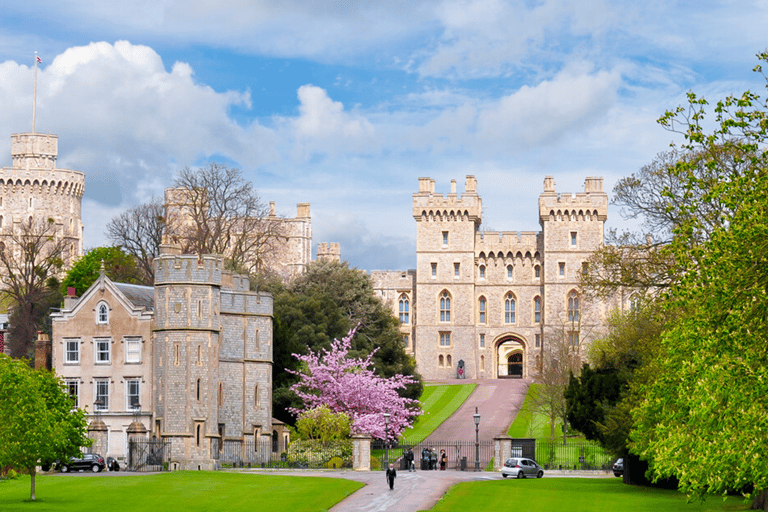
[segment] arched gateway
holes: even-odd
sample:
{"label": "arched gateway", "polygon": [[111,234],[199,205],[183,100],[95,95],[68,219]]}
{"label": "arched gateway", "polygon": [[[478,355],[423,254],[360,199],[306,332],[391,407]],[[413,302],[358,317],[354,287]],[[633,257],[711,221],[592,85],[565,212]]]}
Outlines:
{"label": "arched gateway", "polygon": [[524,363],[525,359],[525,343],[519,338],[515,336],[503,336],[496,344],[497,378],[521,378],[525,377],[526,372]]}

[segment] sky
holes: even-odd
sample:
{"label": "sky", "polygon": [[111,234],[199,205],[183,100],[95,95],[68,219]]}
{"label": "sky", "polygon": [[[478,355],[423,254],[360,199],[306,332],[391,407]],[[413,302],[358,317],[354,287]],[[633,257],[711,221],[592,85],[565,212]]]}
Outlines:
{"label": "sky", "polygon": [[[537,204],[545,176],[554,176],[558,193],[582,192],[586,176],[603,176],[605,192],[683,139],[655,123],[664,112],[684,104],[689,90],[712,101],[748,90],[764,95],[765,79],[751,70],[758,62],[754,54],[768,49],[768,1],[488,0],[355,1],[257,0],[28,0],[6,3],[0,13],[0,166],[11,166],[10,134],[31,131],[35,50],[42,60],[37,78],[36,130],[59,135],[58,166],[86,173],[83,213],[85,249],[109,244],[104,231],[109,218],[163,193],[180,170],[216,162],[239,168],[256,187],[263,202],[275,201],[277,214],[295,217],[297,203],[310,202],[315,250],[319,242],[340,242],[343,260],[365,270],[403,270],[415,267],[416,225],[411,212],[419,176],[436,179],[436,192],[449,193],[452,179],[462,193],[466,175],[475,175],[483,202],[483,230],[539,231]],[[610,207],[607,228],[627,229],[618,207]]]}

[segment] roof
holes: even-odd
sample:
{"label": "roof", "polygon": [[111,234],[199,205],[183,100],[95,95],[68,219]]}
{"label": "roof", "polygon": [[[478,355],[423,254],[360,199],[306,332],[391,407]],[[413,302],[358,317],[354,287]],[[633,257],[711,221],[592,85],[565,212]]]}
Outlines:
{"label": "roof", "polygon": [[142,307],[150,310],[154,310],[154,287],[139,285],[113,282],[114,286],[136,307]]}

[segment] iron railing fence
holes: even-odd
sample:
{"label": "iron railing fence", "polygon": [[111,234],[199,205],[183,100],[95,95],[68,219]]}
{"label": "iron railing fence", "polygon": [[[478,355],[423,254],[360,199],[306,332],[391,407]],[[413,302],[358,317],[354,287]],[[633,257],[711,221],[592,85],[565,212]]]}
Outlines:
{"label": "iron railing fence", "polygon": [[439,441],[424,441],[416,443],[411,443],[406,439],[402,439],[398,442],[391,442],[385,451],[385,442],[376,439],[372,444],[372,454],[378,458],[380,468],[386,468],[385,455],[389,458],[390,463],[394,463],[399,470],[407,470],[404,454],[408,449],[412,450],[414,455],[414,465],[416,470],[440,470],[441,449],[448,455],[446,470],[464,470],[471,471],[475,469],[477,459],[479,459],[479,470],[485,470],[493,459],[495,450],[495,442],[484,440],[476,444],[475,441],[465,440]]}
{"label": "iron railing fence", "polygon": [[614,457],[597,443],[592,441],[575,441],[567,440],[565,445],[561,439],[553,441],[536,441],[536,461],[546,469],[562,469],[583,470],[610,469]]}
{"label": "iron railing fence", "polygon": [[168,470],[170,459],[170,442],[154,438],[152,439],[129,440],[128,447],[127,470],[139,472],[151,472]]}
{"label": "iron railing fence", "polygon": [[212,439],[212,450],[214,457],[221,467],[249,467],[272,468],[301,469],[339,469],[352,467],[352,441],[332,442],[325,445],[319,442],[293,441],[288,450],[282,453],[273,452],[271,444],[263,443],[256,443],[252,440],[238,441],[225,441],[221,445],[218,439]]}

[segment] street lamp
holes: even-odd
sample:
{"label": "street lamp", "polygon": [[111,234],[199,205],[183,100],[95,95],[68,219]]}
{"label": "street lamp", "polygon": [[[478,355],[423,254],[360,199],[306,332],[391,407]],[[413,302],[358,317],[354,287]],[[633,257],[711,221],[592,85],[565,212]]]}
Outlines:
{"label": "street lamp", "polygon": [[386,412],[383,414],[385,426],[385,449],[384,468],[385,472],[387,470],[389,465],[388,456],[388,426],[390,419],[390,413]]}
{"label": "street lamp", "polygon": [[475,445],[476,449],[475,471],[480,471],[479,452],[479,431],[480,415],[476,406],[476,410],[473,416],[474,421],[476,428],[476,441]]}

